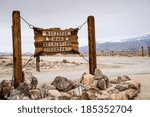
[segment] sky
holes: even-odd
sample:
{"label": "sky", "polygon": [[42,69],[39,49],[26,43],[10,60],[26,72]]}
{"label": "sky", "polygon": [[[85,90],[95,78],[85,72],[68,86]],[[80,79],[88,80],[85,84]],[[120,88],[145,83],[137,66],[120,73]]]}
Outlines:
{"label": "sky", "polygon": [[[143,36],[150,35],[150,0],[0,0],[0,52],[12,52],[12,28],[11,30],[12,22],[12,12],[15,10],[19,10],[22,17],[28,21],[28,22],[36,27],[47,28],[53,28],[58,27],[63,29],[72,28],[76,28],[84,23],[87,19],[87,17],[91,15],[95,17],[96,41],[100,43],[110,41],[118,41],[130,38],[140,37]],[[34,35],[33,30],[29,28],[29,27],[25,22],[21,20],[22,52],[34,52]],[[78,31],[79,45],[80,47],[88,44],[87,23]]]}

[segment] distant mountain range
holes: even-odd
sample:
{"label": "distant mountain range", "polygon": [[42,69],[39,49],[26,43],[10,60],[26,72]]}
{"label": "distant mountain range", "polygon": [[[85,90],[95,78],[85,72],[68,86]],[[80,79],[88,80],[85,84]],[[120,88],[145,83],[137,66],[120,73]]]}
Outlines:
{"label": "distant mountain range", "polygon": [[[100,51],[136,51],[141,50],[141,46],[144,46],[144,49],[147,50],[147,46],[150,46],[150,35],[148,35],[146,36],[134,38],[126,39],[120,42],[113,42],[97,43],[96,46],[97,52]],[[80,47],[80,52],[88,52],[88,46],[83,46],[85,47]],[[6,52],[0,52],[0,56],[7,56],[12,55],[12,53]],[[32,55],[32,53],[28,52],[24,53],[22,54],[24,55]]]}
{"label": "distant mountain range", "polygon": [[6,52],[0,52],[0,56],[10,56],[11,54],[12,53]]}
{"label": "distant mountain range", "polygon": [[[120,42],[110,42],[100,43],[96,43],[96,47],[97,51],[136,51],[141,50],[141,46],[144,46],[145,48],[145,50],[147,50],[147,46],[150,46],[150,35],[146,35],[148,36],[133,38],[124,40]],[[88,46],[83,46],[85,47],[81,47],[80,50],[82,52],[88,52]]]}
{"label": "distant mountain range", "polygon": [[[12,54],[13,53],[7,52],[0,52],[0,56],[11,56]],[[34,55],[32,53],[28,52],[21,54],[25,56],[29,56]]]}

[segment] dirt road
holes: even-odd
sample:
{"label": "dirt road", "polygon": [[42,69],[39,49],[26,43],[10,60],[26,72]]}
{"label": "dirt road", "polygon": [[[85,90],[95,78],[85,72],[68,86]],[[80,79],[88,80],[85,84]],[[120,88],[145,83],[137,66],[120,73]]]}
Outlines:
{"label": "dirt road", "polygon": [[[103,74],[107,75],[110,78],[117,78],[118,76],[127,75],[131,77],[131,79],[134,79],[139,81],[142,85],[141,93],[139,95],[136,99],[150,99],[150,58],[146,57],[118,57],[114,56],[116,57],[97,57],[98,68],[99,68],[102,70]],[[41,83],[46,82],[51,82],[57,76],[64,76],[72,80],[77,80],[81,78],[81,76],[84,72],[88,72],[88,64],[83,58],[79,57],[58,57],[52,56],[54,57],[41,57],[41,59],[42,61],[47,63],[49,62],[53,62],[57,61],[58,62],[62,62],[63,59],[65,59],[71,63],[78,63],[78,65],[72,65],[70,64],[63,67],[57,66],[57,65],[49,69],[43,69],[41,66],[41,72],[36,72],[35,69],[30,69],[29,72],[30,70],[33,74],[33,75],[37,77],[39,82]],[[11,79],[12,77],[12,73],[8,72],[10,71],[10,67],[9,69],[6,73],[5,71],[0,74],[0,80],[5,79]],[[5,69],[0,66],[0,70],[4,70]],[[24,59],[28,59],[30,57],[24,57]]]}

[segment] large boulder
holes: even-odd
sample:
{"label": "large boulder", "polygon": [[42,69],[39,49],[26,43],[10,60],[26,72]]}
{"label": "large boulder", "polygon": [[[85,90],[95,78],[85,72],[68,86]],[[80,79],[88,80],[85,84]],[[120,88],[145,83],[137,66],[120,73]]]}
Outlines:
{"label": "large boulder", "polygon": [[31,74],[33,73],[29,72],[23,72],[23,82],[27,84],[29,87],[29,89],[36,89],[37,85],[38,85],[38,81],[36,77]]}
{"label": "large boulder", "polygon": [[82,83],[84,85],[88,85],[92,84],[94,80],[94,76],[90,74],[86,73],[83,73],[82,77],[81,78],[80,83]]}
{"label": "large boulder", "polygon": [[131,81],[127,81],[122,84],[124,84],[129,85],[127,86],[131,89],[134,89],[138,91],[139,93],[141,88],[141,83],[138,83],[140,82],[133,80],[129,80]]}
{"label": "large boulder", "polygon": [[95,78],[94,76],[95,80],[99,80],[102,79],[103,75],[100,69],[96,68],[94,74]]}
{"label": "large boulder", "polygon": [[13,100],[18,100],[27,99],[24,97],[29,97],[30,94],[28,85],[27,84],[22,82],[23,83],[20,83],[18,87],[16,88],[18,89],[12,89],[10,92],[10,94],[8,98],[6,99]]}
{"label": "large boulder", "polygon": [[97,88],[99,88],[101,90],[106,90],[106,84],[104,79],[100,79],[97,83]]}
{"label": "large boulder", "polygon": [[133,99],[138,95],[139,91],[135,89],[128,89],[126,92],[126,97],[127,95],[128,99]]}
{"label": "large boulder", "polygon": [[97,89],[98,88],[101,90],[106,90],[109,86],[109,79],[106,75],[102,75],[102,77],[99,81],[98,79],[97,85]]}
{"label": "large boulder", "polygon": [[72,89],[73,87],[73,83],[71,81],[64,77],[58,76],[57,76],[52,83],[52,86],[53,84],[56,88],[57,89],[60,91],[65,91],[66,92]]}

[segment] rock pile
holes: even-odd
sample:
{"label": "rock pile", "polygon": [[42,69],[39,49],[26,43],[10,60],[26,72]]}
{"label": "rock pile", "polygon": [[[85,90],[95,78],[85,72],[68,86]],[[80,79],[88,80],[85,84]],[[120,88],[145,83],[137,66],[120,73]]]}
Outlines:
{"label": "rock pile", "polygon": [[0,83],[0,99],[4,99],[15,100],[19,99],[20,100],[25,100],[29,99],[38,100],[40,99],[45,100],[124,100],[133,99],[140,93],[140,89],[141,85],[139,82],[131,80],[130,77],[126,76],[120,76],[116,79],[110,79],[105,75],[98,69],[96,69],[94,75],[84,73],[79,81],[71,81],[64,77],[58,76],[57,76],[51,84],[45,84],[38,85],[38,81],[37,80],[31,73],[27,72],[24,73],[24,82],[20,83],[17,89],[14,89],[11,84],[11,81],[9,81],[5,80]]}

